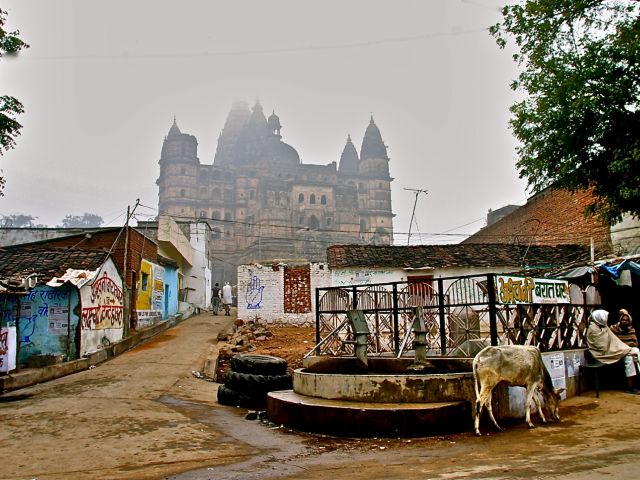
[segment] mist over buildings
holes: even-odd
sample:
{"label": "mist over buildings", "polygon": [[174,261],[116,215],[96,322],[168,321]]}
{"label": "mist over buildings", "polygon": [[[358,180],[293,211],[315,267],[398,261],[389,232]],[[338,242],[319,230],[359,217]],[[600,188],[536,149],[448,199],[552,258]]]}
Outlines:
{"label": "mist over buildings", "polygon": [[157,215],[159,162],[163,140],[176,117],[180,130],[196,137],[200,163],[213,164],[218,139],[232,104],[240,99],[251,105],[259,98],[268,117],[274,110],[282,123],[282,140],[296,149],[303,164],[325,165],[339,161],[349,134],[358,149],[372,114],[388,148],[394,228],[398,243],[405,243],[415,199],[410,189],[429,190],[417,202],[411,242],[433,243],[458,241],[484,224],[488,210],[525,201],[525,187],[515,171],[515,143],[508,129],[509,105],[516,99],[508,84],[516,75],[509,52],[498,49],[486,29],[498,21],[501,2],[491,0],[407,2],[366,1],[309,3],[286,1],[275,4],[253,1],[226,3],[199,1],[183,3],[149,1],[96,3],[70,1],[8,0],[5,4],[9,29],[18,28],[31,48],[12,61],[3,61],[3,94],[12,95],[24,102],[23,128],[15,149],[0,158],[7,184],[0,211],[3,216],[18,212],[38,216],[37,221],[54,227],[68,214],[96,213],[103,217],[106,225],[122,225],[127,206],[141,199],[140,221]]}

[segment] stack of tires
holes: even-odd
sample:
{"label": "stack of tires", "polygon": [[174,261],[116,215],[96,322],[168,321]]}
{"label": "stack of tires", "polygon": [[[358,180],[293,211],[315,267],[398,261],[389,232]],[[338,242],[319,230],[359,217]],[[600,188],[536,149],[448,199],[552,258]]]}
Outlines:
{"label": "stack of tires", "polygon": [[219,386],[217,395],[218,403],[225,405],[249,408],[262,408],[266,406],[267,393],[271,391],[292,389],[292,378],[287,373],[287,361],[275,356],[251,354],[240,354],[231,358],[224,385]]}

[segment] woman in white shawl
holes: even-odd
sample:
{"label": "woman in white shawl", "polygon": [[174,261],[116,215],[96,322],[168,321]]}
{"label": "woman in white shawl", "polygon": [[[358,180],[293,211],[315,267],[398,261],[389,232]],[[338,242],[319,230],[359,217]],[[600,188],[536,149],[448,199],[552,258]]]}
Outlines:
{"label": "woman in white shawl", "polygon": [[625,369],[625,374],[627,378],[627,393],[640,394],[640,390],[634,389],[634,379],[637,374],[634,362],[640,367],[640,350],[636,347],[630,347],[620,340],[610,329],[607,324],[608,312],[600,309],[592,312],[586,334],[587,343],[589,350],[593,357],[603,363],[608,364],[614,363],[620,359],[624,359]]}

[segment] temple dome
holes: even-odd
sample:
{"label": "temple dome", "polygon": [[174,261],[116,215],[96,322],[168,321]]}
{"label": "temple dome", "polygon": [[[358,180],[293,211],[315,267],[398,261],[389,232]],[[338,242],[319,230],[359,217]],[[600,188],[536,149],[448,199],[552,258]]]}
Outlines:
{"label": "temple dome", "polygon": [[338,169],[340,173],[345,174],[351,174],[355,175],[358,174],[359,168],[359,161],[358,154],[355,147],[352,142],[350,135],[348,135],[347,141],[342,153],[340,160]]}
{"label": "temple dome", "polygon": [[362,160],[371,158],[388,159],[387,154],[387,148],[382,139],[380,132],[373,119],[372,116],[364,136],[362,144],[360,157]]}

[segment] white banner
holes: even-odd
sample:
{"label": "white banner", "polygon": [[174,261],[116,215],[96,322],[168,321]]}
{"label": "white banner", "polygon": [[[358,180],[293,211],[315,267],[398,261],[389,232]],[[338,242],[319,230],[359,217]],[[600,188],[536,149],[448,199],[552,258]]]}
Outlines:
{"label": "white banner", "polygon": [[570,303],[568,282],[563,280],[546,279],[527,277],[496,275],[496,281],[497,303],[504,304],[555,304],[559,303],[564,304]]}
{"label": "white banner", "polygon": [[0,327],[0,372],[6,373],[16,369],[16,351],[17,345],[16,326]]}

